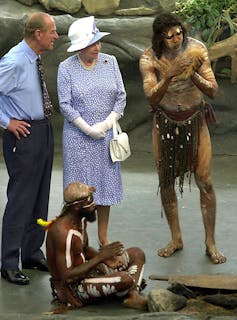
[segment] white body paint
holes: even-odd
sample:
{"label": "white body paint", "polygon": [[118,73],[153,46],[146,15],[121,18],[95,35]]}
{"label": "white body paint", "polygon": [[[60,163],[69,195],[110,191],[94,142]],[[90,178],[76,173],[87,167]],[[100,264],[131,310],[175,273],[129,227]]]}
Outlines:
{"label": "white body paint", "polygon": [[[75,236],[79,237],[83,243],[83,238],[82,234],[78,231],[73,229],[70,229],[68,232],[67,238],[66,241],[66,264],[67,268],[70,268],[72,266],[71,253],[71,247],[72,237]],[[85,262],[85,258],[82,252],[81,255],[83,262]]]}

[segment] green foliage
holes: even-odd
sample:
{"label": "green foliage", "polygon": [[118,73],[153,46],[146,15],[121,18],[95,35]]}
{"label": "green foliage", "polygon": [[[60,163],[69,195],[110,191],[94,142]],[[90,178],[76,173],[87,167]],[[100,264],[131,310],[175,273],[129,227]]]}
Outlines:
{"label": "green foliage", "polygon": [[193,32],[197,32],[201,35],[202,39],[209,46],[214,42],[218,40],[218,38],[225,28],[228,27],[229,31],[229,35],[233,35],[237,30],[236,23],[232,20],[237,17],[237,5],[236,0],[181,0],[176,3],[176,13],[184,18],[186,22],[190,25]]}
{"label": "green foliage", "polygon": [[226,67],[225,67],[221,69],[220,72],[220,73],[229,77],[231,76],[231,69]]}

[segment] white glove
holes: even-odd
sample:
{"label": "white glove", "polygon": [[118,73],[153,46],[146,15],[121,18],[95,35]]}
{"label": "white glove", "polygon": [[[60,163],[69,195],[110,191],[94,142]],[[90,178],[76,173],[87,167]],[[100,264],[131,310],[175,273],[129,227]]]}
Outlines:
{"label": "white glove", "polygon": [[112,128],[114,122],[118,121],[120,119],[121,115],[119,113],[112,111],[104,121],[96,123],[96,124],[91,127],[94,128],[100,131],[102,131],[106,132],[108,130]]}
{"label": "white glove", "polygon": [[77,117],[73,122],[73,124],[77,126],[79,128],[87,135],[95,139],[100,139],[105,137],[105,133],[104,131],[89,125],[88,124],[82,117]]}

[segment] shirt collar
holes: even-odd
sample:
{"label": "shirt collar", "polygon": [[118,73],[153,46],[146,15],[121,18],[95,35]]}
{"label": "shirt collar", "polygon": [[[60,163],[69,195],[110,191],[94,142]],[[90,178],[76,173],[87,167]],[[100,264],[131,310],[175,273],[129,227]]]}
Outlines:
{"label": "shirt collar", "polygon": [[36,54],[34,50],[33,51],[24,39],[22,41],[22,46],[25,52],[26,57],[27,56],[31,63],[34,63],[37,59],[40,56]]}

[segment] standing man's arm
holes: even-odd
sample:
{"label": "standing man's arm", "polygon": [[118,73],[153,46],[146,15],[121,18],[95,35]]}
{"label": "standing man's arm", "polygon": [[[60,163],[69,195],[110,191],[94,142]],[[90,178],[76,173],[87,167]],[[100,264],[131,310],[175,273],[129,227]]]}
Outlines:
{"label": "standing man's arm", "polygon": [[[6,58],[2,58],[0,62],[0,94],[5,96],[9,99],[12,91],[14,91],[17,87],[17,70],[14,61],[10,61]],[[4,101],[1,99],[0,112],[0,126],[5,129],[9,130],[11,132],[15,135],[17,139],[20,139],[20,135],[25,137],[30,134],[29,130],[30,124],[24,121],[15,119],[10,119],[3,111],[3,105]]]}
{"label": "standing man's arm", "polygon": [[198,70],[195,72],[191,78],[193,82],[198,88],[198,89],[211,98],[213,98],[216,96],[218,89],[218,85],[216,81],[215,76],[211,67],[211,64],[208,55],[207,49],[206,49],[203,55],[202,59],[202,63]]}
{"label": "standing man's arm", "polygon": [[164,58],[158,59],[151,54],[147,49],[143,54],[140,59],[140,71],[142,76],[143,82],[143,86],[144,92],[150,104],[153,108],[157,106],[164,96],[167,90],[172,79],[173,78],[183,73],[184,71],[190,63],[190,59],[183,59],[177,58],[171,63],[168,59]]}
{"label": "standing man's arm", "polygon": [[23,136],[25,137],[30,134],[30,131],[27,129],[31,127],[31,125],[30,124],[22,120],[10,119],[10,122],[7,128],[7,130],[8,130],[14,134],[17,139],[20,139],[21,136]]}
{"label": "standing man's arm", "polygon": [[163,97],[168,87],[171,80],[171,78],[163,77],[159,82],[157,78],[158,76],[158,69],[156,74],[154,63],[155,59],[149,54],[147,49],[142,55],[139,62],[140,71],[142,76],[143,84],[143,88],[145,95],[148,100],[149,104],[153,107],[157,106]]}

